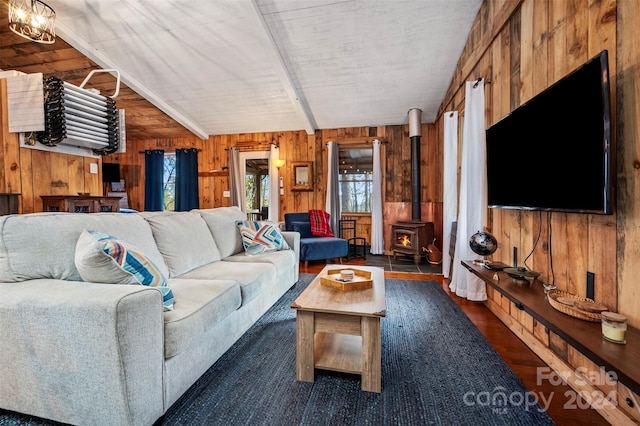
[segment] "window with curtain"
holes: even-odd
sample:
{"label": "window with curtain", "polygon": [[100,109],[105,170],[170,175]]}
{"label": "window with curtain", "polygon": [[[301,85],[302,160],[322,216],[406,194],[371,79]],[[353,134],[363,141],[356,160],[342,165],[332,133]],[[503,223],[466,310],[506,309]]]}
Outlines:
{"label": "window with curtain", "polygon": [[176,149],[175,153],[166,153],[162,150],[145,150],[145,200],[144,207],[145,211],[187,211],[199,207],[198,180],[198,168],[197,149],[193,148],[186,149]]}
{"label": "window with curtain", "polygon": [[370,213],[372,210],[373,196],[373,150],[369,147],[358,147],[340,146],[339,153],[339,172],[338,181],[341,212],[346,213]]}
{"label": "window with curtain", "polygon": [[186,149],[176,149],[175,158],[176,156],[175,205],[175,211],[188,211],[199,207],[198,174],[198,150],[195,148],[188,148]]}
{"label": "window with curtain", "polygon": [[164,157],[163,191],[163,203],[165,211],[175,211],[175,198],[176,188],[175,184],[176,178],[176,157],[174,153],[166,153]]}
{"label": "window with curtain", "polygon": [[163,211],[163,197],[164,199],[163,188],[164,158],[164,150],[144,150],[145,162],[145,186],[144,209],[146,211]]}

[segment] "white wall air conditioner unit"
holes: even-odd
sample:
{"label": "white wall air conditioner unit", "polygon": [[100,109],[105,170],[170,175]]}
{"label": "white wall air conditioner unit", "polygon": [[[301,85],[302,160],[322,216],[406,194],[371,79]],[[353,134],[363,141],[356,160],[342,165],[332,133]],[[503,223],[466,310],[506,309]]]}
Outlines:
{"label": "white wall air conditioner unit", "polygon": [[45,118],[45,131],[37,133],[37,140],[41,143],[48,146],[67,145],[88,148],[98,155],[106,155],[116,152],[119,148],[120,133],[119,128],[120,118],[113,99],[63,81],[55,77],[51,77],[44,80]]}

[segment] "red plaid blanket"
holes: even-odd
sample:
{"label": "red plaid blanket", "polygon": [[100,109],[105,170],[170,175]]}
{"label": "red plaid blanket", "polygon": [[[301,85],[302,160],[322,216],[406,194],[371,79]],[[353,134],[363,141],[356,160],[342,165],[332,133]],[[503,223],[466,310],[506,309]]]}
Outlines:
{"label": "red plaid blanket", "polygon": [[322,210],[309,210],[310,221],[311,225],[311,231],[312,235],[316,236],[325,237],[333,237],[335,236],[331,228],[329,221],[330,215],[326,212]]}

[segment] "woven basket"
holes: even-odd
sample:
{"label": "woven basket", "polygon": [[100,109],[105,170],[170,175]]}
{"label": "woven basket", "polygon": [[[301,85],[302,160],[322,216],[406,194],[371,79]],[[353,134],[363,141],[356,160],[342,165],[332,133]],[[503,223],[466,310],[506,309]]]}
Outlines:
{"label": "woven basket", "polygon": [[579,296],[566,292],[558,290],[552,290],[547,293],[549,304],[555,309],[563,313],[579,319],[594,322],[601,322],[601,314],[582,310],[575,307],[569,306],[558,301],[557,298],[562,297],[570,298],[576,300],[591,303],[596,303],[591,299]]}

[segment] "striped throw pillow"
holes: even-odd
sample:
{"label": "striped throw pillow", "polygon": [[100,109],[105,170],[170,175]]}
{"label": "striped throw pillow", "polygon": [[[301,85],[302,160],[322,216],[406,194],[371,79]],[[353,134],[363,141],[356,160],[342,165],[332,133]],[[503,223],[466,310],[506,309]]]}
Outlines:
{"label": "striped throw pillow", "polygon": [[239,219],[236,223],[241,235],[246,255],[254,255],[272,251],[289,250],[290,248],[280,231],[278,226],[270,223],[258,221],[241,221]]}
{"label": "striped throw pillow", "polygon": [[133,246],[112,236],[96,231],[84,230],[76,243],[75,264],[83,280],[90,282],[120,284],[135,284],[147,286],[158,289],[162,295],[164,310],[173,310],[174,296],[167,282],[166,278],[150,259]]}

